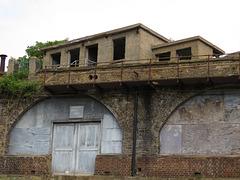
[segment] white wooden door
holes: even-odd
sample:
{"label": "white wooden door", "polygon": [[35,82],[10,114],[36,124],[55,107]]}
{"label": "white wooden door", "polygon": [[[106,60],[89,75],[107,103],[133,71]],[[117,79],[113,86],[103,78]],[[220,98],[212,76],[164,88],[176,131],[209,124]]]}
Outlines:
{"label": "white wooden door", "polygon": [[72,174],[74,173],[74,169],[75,149],[74,150],[76,135],[76,129],[75,124],[71,123],[72,124],[54,124],[53,136],[52,155],[52,172],[57,173],[68,173]]}
{"label": "white wooden door", "polygon": [[99,152],[99,124],[80,124],[82,125],[78,126],[78,133],[77,154],[76,170],[75,173],[80,174],[92,174],[94,173],[95,165],[95,160],[96,156]]}
{"label": "white wooden door", "polygon": [[76,174],[93,174],[95,167],[95,160],[96,156],[99,152],[99,145],[100,123],[73,123],[69,124],[55,124],[54,127],[53,139],[52,156],[52,169],[53,173]]}

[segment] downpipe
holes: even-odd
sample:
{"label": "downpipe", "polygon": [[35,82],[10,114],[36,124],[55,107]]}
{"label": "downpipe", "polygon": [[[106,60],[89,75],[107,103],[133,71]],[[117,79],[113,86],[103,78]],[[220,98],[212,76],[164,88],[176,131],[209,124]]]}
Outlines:
{"label": "downpipe", "polygon": [[138,104],[138,92],[135,93],[134,102],[134,114],[133,129],[133,139],[132,154],[132,159],[131,170],[131,174],[132,176],[136,176],[136,140],[137,136],[136,138],[137,132],[137,120],[138,122],[137,118]]}

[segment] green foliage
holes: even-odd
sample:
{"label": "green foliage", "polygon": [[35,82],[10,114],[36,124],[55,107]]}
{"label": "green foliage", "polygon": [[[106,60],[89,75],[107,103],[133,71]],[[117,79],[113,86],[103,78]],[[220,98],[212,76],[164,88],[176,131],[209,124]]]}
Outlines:
{"label": "green foliage", "polygon": [[41,62],[41,66],[42,66],[43,60],[43,51],[42,53],[41,48],[47,47],[53,45],[54,45],[68,41],[67,37],[66,39],[62,40],[49,41],[45,42],[46,43],[36,41],[36,44],[31,46],[27,46],[27,49],[25,50],[27,54],[22,57],[19,57],[17,60],[21,63],[19,64],[23,63],[24,65],[24,62],[28,62],[30,57],[32,56],[36,56],[40,61]]}
{"label": "green foliage", "polygon": [[197,174],[199,173],[195,174],[195,178],[200,178],[198,179],[202,178],[201,175],[202,174]]}
{"label": "green foliage", "polygon": [[47,41],[48,42],[44,43],[36,41],[36,44],[32,46],[28,46],[26,50],[26,52],[28,56],[28,57],[35,56],[36,56],[38,59],[43,60],[43,52],[41,51],[41,47],[42,48],[54,45],[68,41],[68,39],[65,39],[63,40]]}
{"label": "green foliage", "polygon": [[17,73],[15,73],[11,75],[5,75],[4,78],[0,79],[0,94],[3,96],[7,98],[15,98],[32,97],[37,94],[39,94],[42,90],[42,86],[37,82],[30,81],[26,78],[28,78],[28,72],[20,71]]}

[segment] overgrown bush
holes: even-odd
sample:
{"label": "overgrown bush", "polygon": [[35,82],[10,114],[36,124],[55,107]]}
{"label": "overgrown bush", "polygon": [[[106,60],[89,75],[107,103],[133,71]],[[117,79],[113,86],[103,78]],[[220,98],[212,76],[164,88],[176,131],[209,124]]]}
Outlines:
{"label": "overgrown bush", "polygon": [[28,79],[28,72],[20,71],[20,72],[12,74],[13,75],[6,75],[2,78],[0,78],[0,93],[2,97],[11,98],[15,98],[32,97],[35,95],[39,94],[42,90],[42,84],[41,86],[38,82],[30,81]]}

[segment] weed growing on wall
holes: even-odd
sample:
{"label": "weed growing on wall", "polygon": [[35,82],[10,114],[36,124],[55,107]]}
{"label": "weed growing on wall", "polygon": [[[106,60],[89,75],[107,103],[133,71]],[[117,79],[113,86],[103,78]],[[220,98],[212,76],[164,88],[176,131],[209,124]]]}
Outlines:
{"label": "weed growing on wall", "polygon": [[42,84],[41,86],[38,82],[30,81],[28,79],[28,72],[21,71],[10,75],[6,75],[1,79],[0,80],[0,93],[2,98],[6,98],[17,99],[15,100],[22,98],[31,98],[35,95],[40,94],[38,93],[42,92]]}

